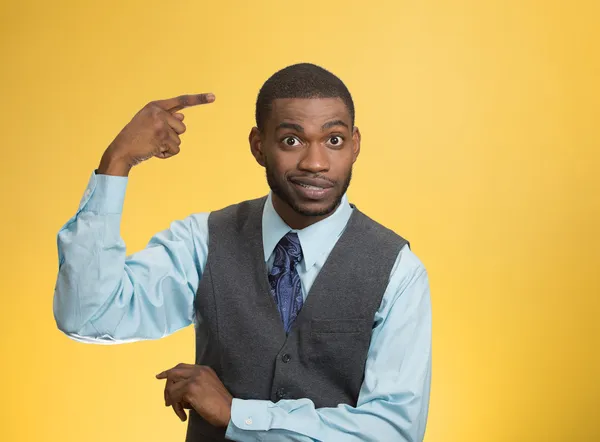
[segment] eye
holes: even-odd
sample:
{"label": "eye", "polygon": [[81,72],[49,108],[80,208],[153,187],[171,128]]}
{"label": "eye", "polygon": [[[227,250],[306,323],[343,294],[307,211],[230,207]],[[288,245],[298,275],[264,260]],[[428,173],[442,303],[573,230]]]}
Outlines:
{"label": "eye", "polygon": [[334,135],[329,138],[329,144],[333,146],[338,147],[342,145],[344,140],[341,136],[335,135]]}
{"label": "eye", "polygon": [[300,145],[300,142],[296,137],[290,136],[286,137],[281,141],[287,146],[292,147],[294,147]]}

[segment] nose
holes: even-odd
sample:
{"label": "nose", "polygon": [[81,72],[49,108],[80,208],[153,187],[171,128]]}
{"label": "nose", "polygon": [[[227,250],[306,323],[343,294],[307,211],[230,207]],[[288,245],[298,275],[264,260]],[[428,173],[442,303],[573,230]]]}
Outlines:
{"label": "nose", "polygon": [[321,145],[321,143],[310,143],[304,151],[301,159],[298,165],[298,169],[313,173],[320,173],[328,171],[330,166],[326,147]]}

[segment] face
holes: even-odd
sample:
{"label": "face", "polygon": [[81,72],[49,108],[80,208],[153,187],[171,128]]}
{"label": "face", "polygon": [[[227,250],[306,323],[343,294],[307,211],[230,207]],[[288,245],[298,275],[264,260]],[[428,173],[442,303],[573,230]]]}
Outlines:
{"label": "face", "polygon": [[338,206],[350,183],[353,165],[357,158],[360,150],[360,133],[358,128],[353,128],[350,115],[344,102],[338,98],[315,98],[313,99],[280,99],[274,100],[269,118],[265,125],[263,134],[255,127],[250,134],[251,150],[258,163],[265,167],[268,183],[273,193],[273,204],[280,215],[292,228],[303,228],[331,214]]}

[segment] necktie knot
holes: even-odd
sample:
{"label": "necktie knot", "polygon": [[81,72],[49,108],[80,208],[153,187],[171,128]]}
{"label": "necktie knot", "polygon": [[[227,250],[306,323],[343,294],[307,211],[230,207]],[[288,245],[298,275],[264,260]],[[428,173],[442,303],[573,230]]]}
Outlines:
{"label": "necktie knot", "polygon": [[297,233],[290,232],[281,239],[276,248],[275,260],[278,266],[289,269],[294,268],[302,259],[303,255],[299,239]]}

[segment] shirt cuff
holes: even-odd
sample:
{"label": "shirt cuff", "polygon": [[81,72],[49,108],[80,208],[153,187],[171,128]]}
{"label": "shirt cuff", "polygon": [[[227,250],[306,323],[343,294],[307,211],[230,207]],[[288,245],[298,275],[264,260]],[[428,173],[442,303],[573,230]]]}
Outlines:
{"label": "shirt cuff", "polygon": [[268,410],[268,401],[260,400],[245,400],[234,398],[232,402],[231,413],[231,419],[227,428],[226,437],[232,440],[247,440],[252,432],[265,431],[269,431],[272,419]]}
{"label": "shirt cuff", "polygon": [[100,214],[121,214],[123,209],[128,177],[98,174],[95,169],[90,178],[86,189],[80,202],[79,210],[93,212]]}

